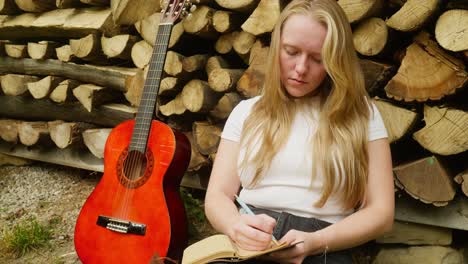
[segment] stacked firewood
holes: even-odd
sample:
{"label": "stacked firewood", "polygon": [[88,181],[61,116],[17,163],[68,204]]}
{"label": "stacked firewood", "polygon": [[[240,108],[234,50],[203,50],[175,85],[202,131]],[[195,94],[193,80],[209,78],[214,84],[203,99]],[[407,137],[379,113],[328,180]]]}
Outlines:
{"label": "stacked firewood", "polygon": [[[103,145],[111,129],[121,122],[135,117],[153,51],[162,9],[167,1],[147,0],[0,0],[0,138],[0,151],[13,155],[89,169],[102,170]],[[338,0],[353,29],[355,48],[360,57],[368,91],[381,112],[392,143],[395,179],[399,196],[410,197],[400,208],[414,204],[445,215],[456,215],[457,208],[468,203],[468,112],[467,90],[468,76],[466,68],[468,61],[468,3],[462,0]],[[289,0],[201,0],[191,15],[173,26],[160,87],[156,117],[186,134],[192,142],[192,156],[185,184],[200,188],[205,188],[225,120],[239,101],[259,94],[262,87],[271,32],[282,9]],[[397,218],[418,223],[468,230],[468,218],[460,217],[447,224],[436,217],[426,217],[413,213],[400,214],[397,209]],[[453,252],[435,249],[441,258]],[[408,243],[396,239],[390,243]]]}

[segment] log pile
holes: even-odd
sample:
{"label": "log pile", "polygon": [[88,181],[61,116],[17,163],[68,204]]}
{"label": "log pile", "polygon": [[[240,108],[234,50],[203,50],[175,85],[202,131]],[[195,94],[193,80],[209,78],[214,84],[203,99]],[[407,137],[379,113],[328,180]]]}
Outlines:
{"label": "log pile", "polygon": [[[0,136],[4,146],[0,150],[9,154],[26,156],[44,160],[47,155],[23,154],[40,148],[56,149],[58,155],[69,154],[67,166],[96,169],[96,162],[102,162],[104,142],[112,127],[135,116],[150,63],[164,1],[145,0],[79,1],[50,1],[0,0]],[[352,26],[355,48],[360,58],[368,91],[382,114],[391,143],[398,197],[410,197],[409,201],[433,210],[447,210],[448,214],[457,214],[448,208],[466,205],[468,192],[468,103],[467,99],[468,73],[468,7],[463,1],[411,0],[338,0]],[[224,122],[239,101],[259,94],[262,86],[270,35],[278,17],[287,0],[202,0],[190,17],[173,26],[161,82],[156,116],[171,126],[184,132],[192,142],[192,158],[184,185],[205,189]],[[468,216],[452,224],[441,223],[427,217],[402,215],[397,209],[396,219],[456,229],[468,229]],[[88,168],[83,160],[90,160]],[[57,162],[51,157],[47,162]]]}

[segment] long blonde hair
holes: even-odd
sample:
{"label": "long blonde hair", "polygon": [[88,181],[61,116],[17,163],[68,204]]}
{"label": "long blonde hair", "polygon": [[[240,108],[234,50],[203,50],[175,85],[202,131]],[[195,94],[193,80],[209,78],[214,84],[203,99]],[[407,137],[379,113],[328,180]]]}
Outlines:
{"label": "long blonde hair", "polygon": [[[317,130],[312,139],[311,145],[313,161],[311,180],[319,173],[323,175],[323,187],[321,197],[313,206],[323,207],[331,194],[335,192],[344,209],[354,208],[363,201],[367,184],[368,164],[367,146],[370,111],[369,97],[365,89],[364,79],[352,41],[352,32],[346,16],[335,0],[293,0],[281,13],[272,35],[264,85],[262,95],[253,107],[250,115],[246,120],[242,131],[241,146],[245,148],[246,154],[240,166],[252,165],[255,169],[255,174],[250,186],[257,184],[263,172],[268,169],[274,156],[286,142],[290,133],[292,122],[300,104],[305,100],[310,100],[310,96],[299,100],[290,98],[280,80],[280,43],[283,26],[288,17],[296,14],[305,15],[323,24],[327,30],[321,54],[327,77],[320,87],[321,103]],[[336,192],[338,186],[340,186],[340,192]]]}

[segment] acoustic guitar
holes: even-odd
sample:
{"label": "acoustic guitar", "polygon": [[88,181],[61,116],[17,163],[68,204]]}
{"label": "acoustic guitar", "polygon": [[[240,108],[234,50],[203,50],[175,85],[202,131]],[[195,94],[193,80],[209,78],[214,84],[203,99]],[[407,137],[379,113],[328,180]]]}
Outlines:
{"label": "acoustic guitar", "polygon": [[179,184],[190,160],[190,143],[182,133],[175,131],[165,124],[153,119],[161,77],[173,24],[183,17],[192,4],[187,0],[171,0],[162,13],[155,44],[136,119],[123,122],[112,130],[106,142],[104,156],[104,173],[101,179],[82,207],[75,226],[74,242],[77,253],[83,263],[148,263],[153,256],[168,257],[178,259],[187,244],[187,225],[183,203],[179,195]]}

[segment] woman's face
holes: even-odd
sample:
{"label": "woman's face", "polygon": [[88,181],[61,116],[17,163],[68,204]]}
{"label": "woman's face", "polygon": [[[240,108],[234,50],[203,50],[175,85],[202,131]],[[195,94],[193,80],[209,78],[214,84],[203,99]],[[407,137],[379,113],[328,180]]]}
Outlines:
{"label": "woman's face", "polygon": [[325,26],[304,15],[293,15],[288,18],[283,26],[280,44],[280,58],[281,82],[290,96],[295,97],[302,97],[316,93],[318,88],[326,76],[326,72],[321,59],[321,50],[326,36],[327,30]]}

